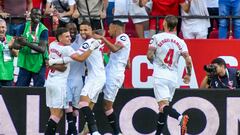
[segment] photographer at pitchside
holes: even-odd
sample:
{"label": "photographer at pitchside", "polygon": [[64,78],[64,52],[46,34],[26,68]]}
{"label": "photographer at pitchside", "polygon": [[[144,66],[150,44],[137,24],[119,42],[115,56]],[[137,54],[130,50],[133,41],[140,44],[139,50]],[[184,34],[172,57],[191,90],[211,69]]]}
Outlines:
{"label": "photographer at pitchside", "polygon": [[204,66],[204,70],[206,71],[207,75],[206,75],[201,83],[200,88],[218,88],[231,89],[235,89],[240,87],[240,71],[236,68],[228,68],[226,65],[225,61],[221,58],[214,58],[216,59],[212,60],[211,64],[207,65]]}

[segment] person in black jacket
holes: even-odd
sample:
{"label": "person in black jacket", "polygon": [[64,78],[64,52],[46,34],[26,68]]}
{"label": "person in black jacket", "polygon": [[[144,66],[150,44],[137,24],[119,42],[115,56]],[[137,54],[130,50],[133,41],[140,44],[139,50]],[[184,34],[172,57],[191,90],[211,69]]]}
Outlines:
{"label": "person in black jacket", "polygon": [[236,68],[228,68],[226,65],[225,61],[221,58],[215,58],[211,63],[210,65],[206,65],[205,64],[204,69],[207,73],[201,84],[200,88],[217,88],[234,89],[239,88],[240,84],[240,71]]}

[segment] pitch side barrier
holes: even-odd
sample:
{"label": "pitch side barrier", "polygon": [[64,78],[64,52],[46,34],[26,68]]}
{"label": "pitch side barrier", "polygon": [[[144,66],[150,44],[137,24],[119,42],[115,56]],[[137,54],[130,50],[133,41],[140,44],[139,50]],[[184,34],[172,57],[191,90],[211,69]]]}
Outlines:
{"label": "pitch side barrier", "polygon": [[[181,112],[189,115],[190,119],[188,129],[188,134],[219,135],[240,135],[239,129],[240,111],[239,103],[240,104],[240,90],[212,90],[190,89],[178,89],[176,92],[172,102],[172,106]],[[13,87],[5,87],[0,89],[0,134],[11,135],[43,135],[44,131],[49,115],[49,111],[45,104],[45,88],[25,88],[21,87],[17,88]],[[155,131],[155,127],[157,120],[158,106],[153,96],[153,89],[121,89],[116,99],[115,106],[115,110],[119,119],[121,130],[126,135],[154,135]],[[99,100],[94,109],[95,114],[99,128],[101,133],[111,133],[110,127],[107,123],[107,119],[102,110],[102,96],[101,94]],[[180,129],[176,120],[171,118],[168,118],[164,131],[164,135],[180,135]],[[63,119],[58,129],[59,135],[64,135],[65,128],[65,122]],[[82,130],[83,124],[82,115],[80,115],[80,123],[78,127]]]}

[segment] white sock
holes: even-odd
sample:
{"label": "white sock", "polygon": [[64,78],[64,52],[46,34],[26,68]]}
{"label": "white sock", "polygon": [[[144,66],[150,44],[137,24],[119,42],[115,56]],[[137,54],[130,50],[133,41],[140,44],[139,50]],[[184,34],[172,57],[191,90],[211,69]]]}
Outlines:
{"label": "white sock", "polygon": [[181,114],[178,118],[178,120],[180,123],[183,117]]}

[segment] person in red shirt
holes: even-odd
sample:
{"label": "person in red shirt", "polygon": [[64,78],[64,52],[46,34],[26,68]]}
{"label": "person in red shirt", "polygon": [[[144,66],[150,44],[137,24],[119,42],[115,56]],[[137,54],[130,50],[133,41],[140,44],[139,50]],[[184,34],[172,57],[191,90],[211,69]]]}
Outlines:
{"label": "person in red shirt", "polygon": [[[152,6],[150,14],[152,16],[162,16],[171,15],[178,16],[179,14],[179,4],[184,11],[188,13],[190,8],[191,0],[152,0]],[[157,19],[155,18],[150,18],[149,23],[150,32],[150,36],[154,35],[156,33],[156,29],[158,31],[163,31],[163,22],[164,18],[162,18],[159,20],[158,27],[157,24]],[[145,6],[149,0],[139,0],[139,5],[141,6]]]}

